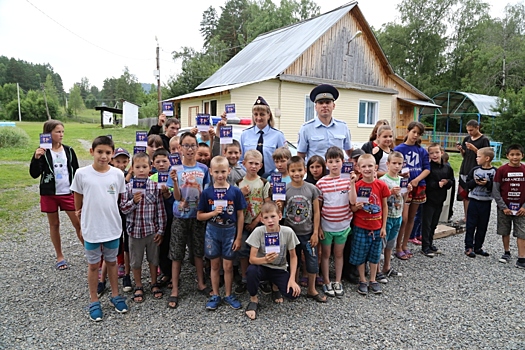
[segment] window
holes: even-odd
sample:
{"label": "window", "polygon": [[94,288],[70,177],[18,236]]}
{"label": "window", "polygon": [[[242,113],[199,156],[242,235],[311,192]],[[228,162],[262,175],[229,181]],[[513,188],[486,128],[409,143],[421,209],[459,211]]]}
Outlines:
{"label": "window", "polygon": [[205,114],[209,114],[212,116],[216,116],[217,114],[217,100],[210,100],[208,101],[203,101],[203,109]]}
{"label": "window", "polygon": [[359,116],[358,125],[365,126],[374,126],[376,122],[377,118],[378,108],[378,101],[365,101],[361,100],[359,103]]}
{"label": "window", "polygon": [[305,111],[304,116],[305,114],[305,120],[303,121],[307,122],[313,119],[314,119],[316,113],[314,105],[315,106],[314,102],[311,101],[309,95],[305,95]]}

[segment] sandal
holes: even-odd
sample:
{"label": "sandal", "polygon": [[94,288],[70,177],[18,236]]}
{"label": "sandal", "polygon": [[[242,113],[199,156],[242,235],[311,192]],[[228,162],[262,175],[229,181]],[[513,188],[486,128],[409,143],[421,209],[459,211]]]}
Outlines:
{"label": "sandal", "polygon": [[208,286],[204,287],[206,288],[201,289],[197,289],[199,293],[207,297],[209,297],[213,294],[210,293],[212,293],[212,289]]}
{"label": "sandal", "polygon": [[[252,302],[250,301],[247,306],[245,310],[245,314],[246,316],[252,320],[254,320],[257,318],[258,312],[258,308],[259,304],[255,302]],[[248,315],[246,312],[248,312],[249,311],[254,311],[255,313],[254,317],[252,318],[249,316]]]}
{"label": "sandal", "polygon": [[303,287],[307,287],[308,285],[308,277],[302,277],[300,280],[299,285]]}
{"label": "sandal", "polygon": [[60,271],[68,269],[69,267],[66,260],[64,259],[56,263],[56,269]]}
{"label": "sandal", "polygon": [[[283,303],[284,300],[282,295],[280,291],[278,290],[276,291],[272,290],[271,295],[271,297],[274,303],[279,304]],[[280,300],[282,301],[277,301]]]}
{"label": "sandal", "polygon": [[[170,295],[167,300],[168,302],[167,304],[168,308],[173,309],[177,308],[178,306],[178,296],[172,296]],[[176,305],[172,305],[173,302]]]}
{"label": "sandal", "polygon": [[163,288],[167,286],[171,282],[171,278],[170,277],[166,275],[163,275],[157,279],[157,284],[159,288]]}
{"label": "sandal", "polygon": [[317,276],[316,279],[316,286],[322,286],[324,284],[324,280],[322,276]]}
{"label": "sandal", "polygon": [[317,302],[321,303],[325,303],[327,302],[326,295],[323,300],[323,297],[319,294],[321,293],[318,293],[314,295],[308,294],[307,293],[307,298],[309,298],[313,299]]}
{"label": "sandal", "polygon": [[406,250],[404,250],[405,255],[409,258],[412,258],[413,257],[413,253],[408,249]]}
{"label": "sandal", "polygon": [[[133,301],[137,303],[141,303],[143,302],[145,298],[144,294],[144,290],[142,286],[140,287],[135,287],[133,297],[132,296]],[[140,301],[137,300],[137,298],[140,298]],[[138,294],[140,293],[136,293],[140,291],[142,293]]]}
{"label": "sandal", "polygon": [[396,257],[401,260],[408,260],[409,258],[405,253],[404,251],[397,251],[395,254]]}
{"label": "sandal", "polygon": [[151,285],[151,292],[153,295],[155,299],[162,299],[163,295],[163,291],[160,288],[159,284],[155,284]]}

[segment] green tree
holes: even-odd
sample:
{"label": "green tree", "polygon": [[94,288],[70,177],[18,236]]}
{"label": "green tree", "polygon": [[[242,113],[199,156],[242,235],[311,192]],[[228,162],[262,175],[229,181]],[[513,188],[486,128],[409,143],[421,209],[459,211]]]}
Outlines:
{"label": "green tree", "polygon": [[46,94],[46,99],[47,97],[48,102],[52,102],[56,104],[57,105],[59,105],[59,96],[51,75],[49,73],[46,77],[46,78],[44,86]]}
{"label": "green tree", "polygon": [[517,92],[510,90],[506,93],[505,97],[499,100],[497,111],[501,114],[494,120],[494,130],[493,135],[494,139],[503,143],[503,149],[514,143],[518,143],[523,145],[525,138],[525,130],[522,125],[525,125],[525,88],[523,88]]}
{"label": "green tree", "polygon": [[72,111],[74,116],[78,116],[78,112],[82,111],[85,107],[84,102],[81,95],[81,89],[79,85],[78,84],[74,84],[72,88],[70,89],[69,102],[69,107]]}

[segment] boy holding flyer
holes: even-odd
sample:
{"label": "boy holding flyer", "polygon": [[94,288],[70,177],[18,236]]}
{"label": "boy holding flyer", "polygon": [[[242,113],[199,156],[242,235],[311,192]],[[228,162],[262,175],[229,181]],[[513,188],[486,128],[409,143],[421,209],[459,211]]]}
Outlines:
{"label": "boy holding flyer", "polygon": [[244,209],[246,209],[246,202],[240,189],[227,183],[227,177],[230,171],[227,159],[221,156],[212,158],[210,170],[213,181],[213,185],[203,190],[199,201],[197,213],[197,221],[207,221],[205,237],[205,256],[211,260],[211,278],[213,293],[206,303],[206,310],[216,310],[222,301],[219,292],[221,261],[224,274],[224,280],[225,296],[223,300],[234,309],[240,309],[242,305],[232,293],[233,271],[233,260],[235,256],[235,252],[241,248],[242,236],[244,221]]}
{"label": "boy holding flyer", "polygon": [[[279,225],[281,214],[277,206],[274,202],[267,202],[262,205],[260,215],[264,226],[257,227],[247,239],[247,243],[250,247],[250,265],[247,272],[247,286],[250,296],[250,301],[245,310],[247,317],[253,320],[256,319],[259,307],[259,300],[257,294],[261,281],[268,281],[278,288],[272,292],[272,298],[275,302],[279,303],[283,302],[283,295],[289,299],[296,299],[300,294],[301,290],[296,281],[297,261],[298,261],[295,248],[299,244],[299,240],[291,228]],[[289,253],[290,267],[290,272],[287,271],[287,253]]]}
{"label": "boy holding flyer", "polygon": [[[354,213],[353,239],[350,257],[350,264],[358,266],[360,283],[359,281],[358,292],[363,295],[368,294],[368,288],[375,294],[380,294],[382,291],[381,287],[376,280],[376,276],[380,259],[382,244],[382,238],[386,237],[386,229],[388,214],[387,198],[390,196],[390,191],[387,185],[382,181],[375,178],[376,162],[372,154],[364,154],[359,159],[357,165],[363,177],[363,178],[356,183],[357,203],[351,203],[351,208]],[[365,274],[365,262],[369,262],[370,268],[370,284],[368,284]]]}
{"label": "boy holding flyer", "polygon": [[513,226],[513,235],[517,238],[518,254],[518,259],[515,267],[525,269],[525,170],[525,166],[521,162],[524,153],[523,146],[516,144],[512,144],[507,148],[506,155],[509,162],[497,169],[493,185],[492,194],[497,204],[497,219],[498,223],[497,228],[497,232],[502,238],[504,249],[504,255],[498,260],[504,264],[510,262],[511,257],[510,250],[510,231]]}

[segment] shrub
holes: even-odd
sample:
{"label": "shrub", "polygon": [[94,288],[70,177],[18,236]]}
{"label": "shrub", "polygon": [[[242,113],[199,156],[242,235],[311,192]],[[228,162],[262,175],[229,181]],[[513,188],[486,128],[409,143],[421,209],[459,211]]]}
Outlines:
{"label": "shrub", "polygon": [[29,142],[29,137],[27,133],[23,129],[16,127],[0,127],[0,148],[15,147],[26,147]]}

